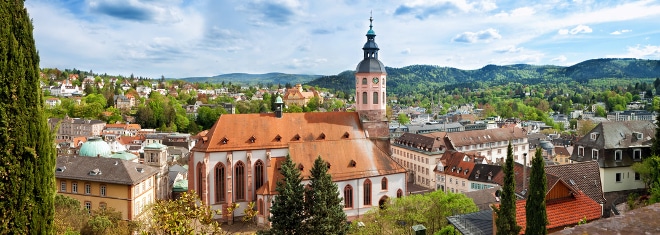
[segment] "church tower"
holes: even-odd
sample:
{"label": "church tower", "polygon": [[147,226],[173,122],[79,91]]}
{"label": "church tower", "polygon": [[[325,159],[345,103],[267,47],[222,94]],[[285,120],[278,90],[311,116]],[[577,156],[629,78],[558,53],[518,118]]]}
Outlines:
{"label": "church tower", "polygon": [[356,109],[362,122],[364,127],[368,132],[370,138],[389,138],[388,121],[386,117],[386,72],[385,67],[382,62],[378,60],[378,54],[379,48],[375,41],[376,34],[373,29],[373,18],[370,16],[370,25],[367,34],[367,41],[363,47],[363,60],[357,66],[355,74],[356,91],[355,95]]}

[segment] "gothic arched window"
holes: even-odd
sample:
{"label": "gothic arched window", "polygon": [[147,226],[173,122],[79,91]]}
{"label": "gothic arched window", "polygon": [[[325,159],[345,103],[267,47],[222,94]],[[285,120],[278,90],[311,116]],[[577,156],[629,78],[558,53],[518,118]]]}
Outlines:
{"label": "gothic arched window", "polygon": [[255,185],[254,190],[255,188],[255,191],[261,187],[264,183],[264,165],[263,161],[259,160],[257,160],[254,167]]}
{"label": "gothic arched window", "polygon": [[225,194],[226,189],[225,185],[226,173],[224,164],[220,163],[218,163],[215,168],[215,176],[214,180],[215,186],[215,193],[216,203],[220,202],[225,201]]}
{"label": "gothic arched window", "polygon": [[235,166],[235,192],[236,200],[246,200],[245,193],[246,186],[245,177],[245,167],[243,163],[244,162],[239,161]]}
{"label": "gothic arched window", "polygon": [[364,181],[364,201],[363,205],[371,205],[371,181],[368,179]]}
{"label": "gothic arched window", "polygon": [[353,190],[351,185],[346,185],[344,189],[344,208],[352,208],[353,206],[353,194],[352,192]]}

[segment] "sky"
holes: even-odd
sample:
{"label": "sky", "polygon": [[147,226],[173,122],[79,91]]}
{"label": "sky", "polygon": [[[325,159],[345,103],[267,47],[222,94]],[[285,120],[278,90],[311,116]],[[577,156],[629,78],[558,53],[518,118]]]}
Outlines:
{"label": "sky", "polygon": [[208,76],[230,73],[280,73],[334,75],[346,70],[353,70],[363,57],[362,50],[369,27],[369,17],[373,17],[373,27],[380,50],[379,58],[386,66],[395,67],[423,64],[464,69],[477,69],[487,65],[529,64],[570,66],[585,60],[599,58],[625,58],[660,59],[660,1],[596,0],[503,0],[243,0],[29,0],[24,3],[34,23],[34,36],[43,68],[76,69],[114,75],[174,78]]}

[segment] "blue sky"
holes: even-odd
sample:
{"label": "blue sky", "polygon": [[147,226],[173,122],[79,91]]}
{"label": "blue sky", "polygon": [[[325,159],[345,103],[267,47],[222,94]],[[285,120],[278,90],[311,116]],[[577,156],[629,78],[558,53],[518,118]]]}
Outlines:
{"label": "blue sky", "polygon": [[362,58],[362,50],[372,11],[377,42],[380,48],[379,58],[386,66],[399,67],[416,64],[426,64],[476,70],[488,64],[506,65],[515,63],[569,65],[593,58],[631,58],[660,59],[660,1],[642,1],[544,0],[538,1],[496,0],[315,0],[311,1],[283,0],[30,0],[25,3],[35,28],[34,33],[41,60],[40,67],[74,68],[101,73],[171,78],[214,75],[234,72],[253,73],[277,72],[330,75],[353,69]]}

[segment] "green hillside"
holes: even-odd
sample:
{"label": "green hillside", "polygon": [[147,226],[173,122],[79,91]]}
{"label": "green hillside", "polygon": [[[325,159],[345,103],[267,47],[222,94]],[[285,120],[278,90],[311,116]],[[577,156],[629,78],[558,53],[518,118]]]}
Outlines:
{"label": "green hillside", "polygon": [[[490,85],[499,85],[514,82],[524,84],[535,84],[556,83],[574,81],[584,83],[594,79],[617,78],[651,78],[660,77],[660,60],[620,59],[592,59],[567,67],[548,65],[533,65],[521,64],[498,66],[500,65],[488,65],[476,70],[463,70],[454,68],[429,65],[413,65],[400,68],[385,67],[388,74],[388,92],[395,94],[408,94],[414,92],[437,92],[441,89],[450,90],[454,88],[484,88]],[[323,76],[306,84],[352,93],[354,89],[354,75],[352,71],[345,71],[337,75]]]}

